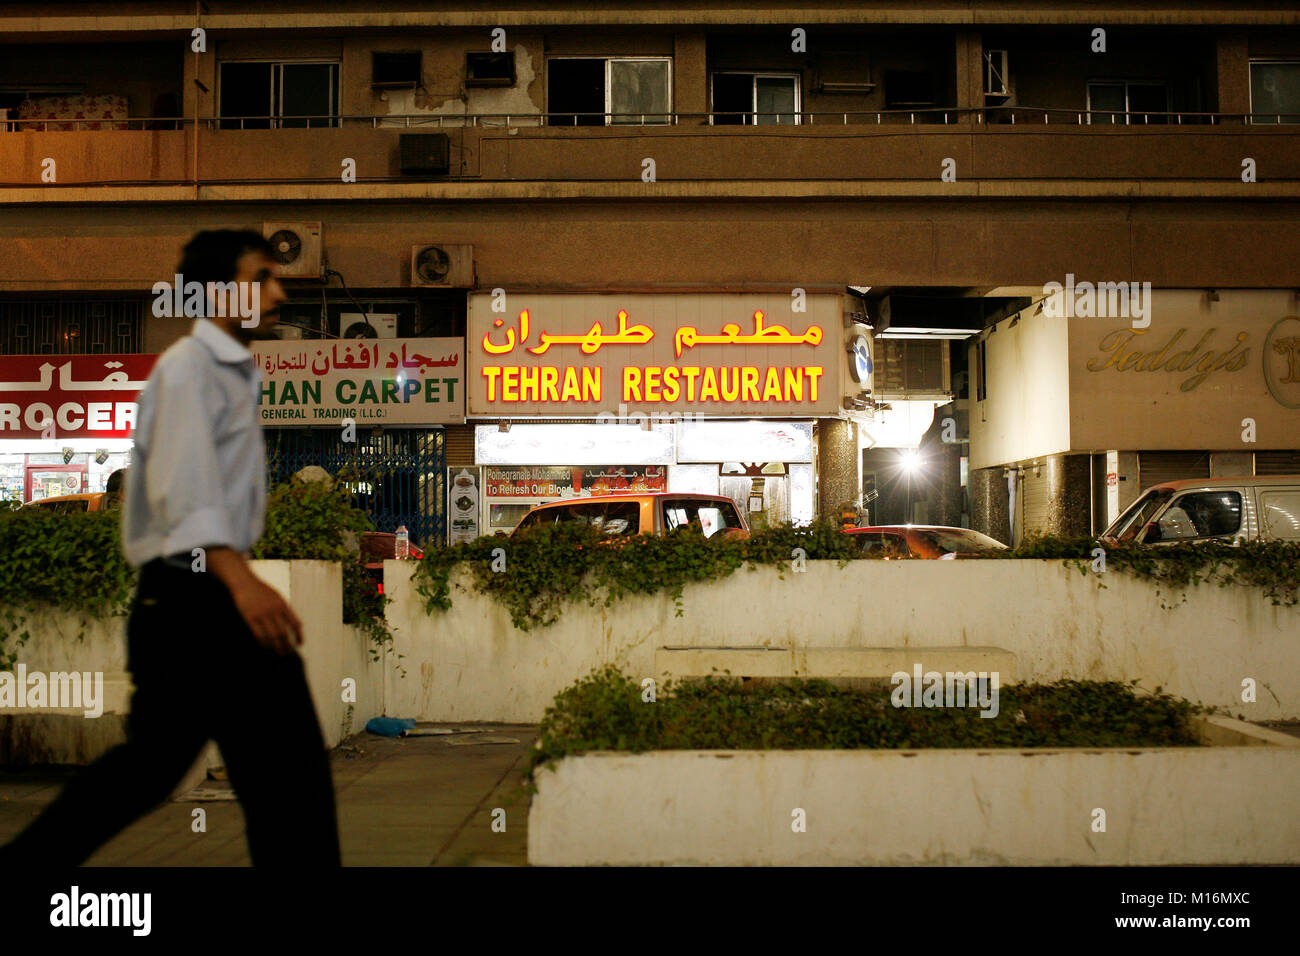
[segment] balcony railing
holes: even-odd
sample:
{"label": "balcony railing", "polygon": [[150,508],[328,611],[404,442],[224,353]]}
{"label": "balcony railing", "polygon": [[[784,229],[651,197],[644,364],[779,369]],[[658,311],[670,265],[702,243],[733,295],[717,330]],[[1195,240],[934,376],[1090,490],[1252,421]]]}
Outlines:
{"label": "balcony railing", "polygon": [[[906,110],[756,113],[543,113],[409,114],[308,116],[201,117],[196,120],[200,129],[373,128],[610,128],[713,125],[731,128],[738,126],[800,126],[914,125],[1039,126],[1043,125],[1139,127],[1159,126],[1270,125],[1300,124],[1300,113],[1126,112],[1014,106],[970,109],[927,107]],[[138,117],[114,119],[6,119],[0,116],[0,131],[151,130],[182,130],[194,127],[195,118]]]}

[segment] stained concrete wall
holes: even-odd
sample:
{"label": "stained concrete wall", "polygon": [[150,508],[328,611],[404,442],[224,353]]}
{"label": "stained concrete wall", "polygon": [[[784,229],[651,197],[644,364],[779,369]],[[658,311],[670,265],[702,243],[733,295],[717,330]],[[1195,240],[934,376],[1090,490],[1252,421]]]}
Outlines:
{"label": "stained concrete wall", "polygon": [[[840,569],[835,562],[808,561],[807,571],[742,570],[721,581],[684,588],[682,617],[668,595],[627,598],[608,608],[568,605],[556,625],[526,632],[514,628],[503,605],[473,591],[464,572],[453,578],[452,610],[429,615],[410,581],[411,566],[387,561],[384,590],[394,601],[387,611],[408,676],[387,678],[387,713],[427,720],[538,721],[556,693],[593,669],[612,662],[636,676],[655,676],[655,652],[658,647],[909,648],[925,666],[926,648],[995,647],[1014,653],[1020,681],[1048,681],[1062,678],[1141,681],[1141,686],[1224,707],[1251,720],[1300,718],[1300,656],[1294,652],[1300,608],[1274,607],[1257,590],[1200,586],[1185,595],[1161,595],[1148,583],[1114,572],[1086,576],[1058,561],[991,561],[855,561]],[[1242,681],[1251,677],[1258,686],[1257,702],[1242,702]]]}
{"label": "stained concrete wall", "polygon": [[[75,671],[104,673],[103,716],[88,719],[79,711],[46,709],[0,710],[0,763],[31,764],[88,763],[125,739],[125,715],[129,713],[131,679],[126,668],[126,616],[84,623],[84,639],[78,639],[83,623],[76,615],[64,612],[42,614],[34,623],[31,639],[18,650],[16,657],[30,672]],[[367,720],[383,713],[384,667],[370,659],[370,639],[355,628],[342,624],[341,572],[338,563],[318,561],[254,561],[252,570],[286,598],[305,625],[301,655],[327,746],[334,746],[345,736],[362,728]],[[341,689],[344,678],[356,680],[356,700],[350,715]],[[231,694],[239,694],[239,674],[231,674]],[[213,750],[207,762],[218,766],[220,758]]]}

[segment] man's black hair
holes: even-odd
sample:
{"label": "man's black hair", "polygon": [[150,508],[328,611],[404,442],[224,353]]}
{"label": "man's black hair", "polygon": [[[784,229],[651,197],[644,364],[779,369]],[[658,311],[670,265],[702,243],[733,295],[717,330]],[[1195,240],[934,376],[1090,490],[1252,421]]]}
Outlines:
{"label": "man's black hair", "polygon": [[176,270],[183,278],[184,283],[198,282],[206,288],[209,282],[228,283],[236,278],[238,260],[249,251],[261,252],[269,257],[273,251],[271,245],[260,233],[250,230],[227,230],[202,231],[196,234],[184,248],[181,260]]}
{"label": "man's black hair", "polygon": [[121,492],[125,476],[126,468],[116,470],[110,474],[107,480],[105,491],[110,494]]}

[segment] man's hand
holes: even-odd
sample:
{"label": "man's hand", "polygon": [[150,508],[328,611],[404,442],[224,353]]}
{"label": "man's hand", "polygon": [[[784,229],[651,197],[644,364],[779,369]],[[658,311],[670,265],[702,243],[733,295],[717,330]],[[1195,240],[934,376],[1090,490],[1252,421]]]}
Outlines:
{"label": "man's hand", "polygon": [[241,615],[260,644],[282,655],[289,653],[303,643],[301,621],[277,591],[255,577],[250,576],[248,582],[231,591],[232,598]]}
{"label": "man's hand", "polygon": [[242,555],[227,547],[210,548],[207,553],[207,566],[226,586],[238,611],[261,646],[281,654],[288,654],[303,643],[301,621],[280,595],[272,588],[252,573]]}

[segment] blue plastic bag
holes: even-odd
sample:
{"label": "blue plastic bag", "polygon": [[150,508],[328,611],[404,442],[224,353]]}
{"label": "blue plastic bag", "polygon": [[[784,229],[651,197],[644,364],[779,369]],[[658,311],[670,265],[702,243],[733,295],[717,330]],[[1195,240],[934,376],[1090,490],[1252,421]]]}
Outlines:
{"label": "blue plastic bag", "polygon": [[404,731],[416,729],[417,724],[416,720],[388,717],[384,716],[371,719],[366,725],[366,731],[373,734],[389,737],[400,737]]}

